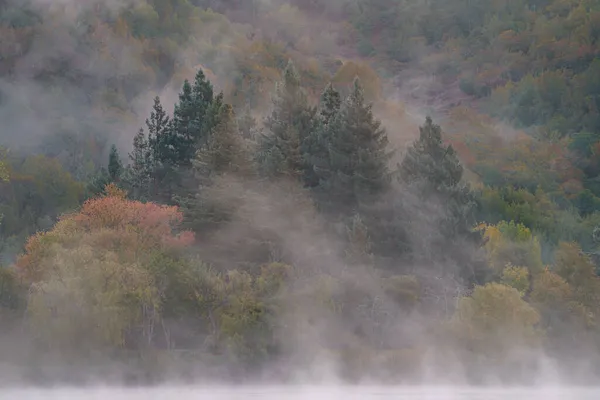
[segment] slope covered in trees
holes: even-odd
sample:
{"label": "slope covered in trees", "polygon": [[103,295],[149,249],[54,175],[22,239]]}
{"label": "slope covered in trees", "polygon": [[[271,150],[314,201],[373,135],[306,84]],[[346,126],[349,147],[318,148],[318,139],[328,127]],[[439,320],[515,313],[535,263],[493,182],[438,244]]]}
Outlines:
{"label": "slope covered in trees", "polygon": [[[398,383],[448,376],[448,370],[462,372],[450,378],[470,382],[532,382],[550,360],[557,360],[557,370],[566,380],[587,381],[600,375],[598,318],[600,314],[600,194],[596,188],[598,36],[600,8],[595,0],[482,2],[401,0],[240,2],[177,0],[80,3],[0,0],[0,180],[0,344],[0,355],[21,379],[79,381],[87,378],[160,380],[223,377],[291,380],[328,361],[335,375],[347,380],[374,379]],[[410,99],[403,89],[418,77],[426,83],[430,109],[417,98],[405,108],[396,98]],[[436,98],[458,91],[462,100],[436,104]],[[408,109],[424,114],[415,124]]]}

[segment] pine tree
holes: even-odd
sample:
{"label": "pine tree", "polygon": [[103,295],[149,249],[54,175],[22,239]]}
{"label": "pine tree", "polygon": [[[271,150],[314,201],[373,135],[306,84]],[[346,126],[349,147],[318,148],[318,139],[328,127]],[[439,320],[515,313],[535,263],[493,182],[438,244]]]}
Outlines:
{"label": "pine tree", "polygon": [[102,166],[100,169],[90,180],[87,185],[87,190],[90,195],[95,196],[104,192],[106,186],[112,183],[119,183],[123,177],[124,171],[122,163],[116,147],[113,143],[110,149],[108,161],[108,168]]}
{"label": "pine tree", "polygon": [[180,204],[184,210],[186,217],[185,223],[187,227],[199,232],[215,227],[224,221],[228,220],[233,212],[233,206],[222,200],[233,197],[225,191],[228,191],[227,185],[222,183],[218,178],[232,172],[237,176],[247,176],[252,173],[252,164],[239,130],[233,109],[230,104],[221,104],[215,115],[215,126],[211,131],[205,145],[199,150],[193,163],[200,189],[186,198],[181,198]]}
{"label": "pine tree", "polygon": [[117,148],[113,143],[110,150],[108,166],[108,175],[112,183],[113,182],[119,182],[123,171],[123,167]]}
{"label": "pine tree", "polygon": [[408,183],[419,183],[426,184],[427,189],[441,192],[450,188],[456,187],[462,179],[463,169],[454,150],[451,145],[447,146],[443,145],[440,126],[433,124],[431,117],[427,117],[424,126],[420,127],[420,135],[418,140],[408,150],[406,155],[401,164],[400,171],[400,175],[403,182]]}
{"label": "pine tree", "polygon": [[207,112],[213,102],[213,89],[211,84],[206,78],[202,70],[199,70],[192,85],[186,80],[183,86],[182,91],[179,95],[179,101],[175,108],[172,125],[174,140],[173,139],[174,155],[173,164],[180,166],[190,166],[197,150],[205,141],[207,137],[207,133],[212,127],[210,117],[207,121]]}
{"label": "pine tree", "polygon": [[302,177],[306,167],[302,153],[302,144],[306,139],[312,127],[312,120],[315,110],[309,106],[306,94],[300,85],[300,77],[293,64],[290,60],[284,72],[283,80],[277,84],[276,92],[273,98],[273,109],[271,115],[266,118],[265,123],[268,132],[259,137],[259,151],[257,157],[261,172],[264,176],[286,176],[298,179]]}
{"label": "pine tree", "polygon": [[[427,117],[424,126],[420,127],[420,135],[418,140],[409,148],[405,157],[400,165],[399,176],[400,181],[417,195],[423,207],[431,202],[436,207],[443,206],[443,212],[440,218],[438,239],[430,245],[439,246],[440,252],[445,254],[445,248],[456,257],[460,257],[458,249],[464,248],[464,241],[478,247],[481,243],[481,234],[474,231],[477,199],[466,183],[462,182],[463,168],[454,150],[451,145],[445,146],[442,140],[442,132],[440,126],[433,123],[431,118]],[[484,274],[477,262],[472,260],[473,250],[468,248],[458,261],[462,268],[459,272],[462,278],[471,283],[479,282]]]}
{"label": "pine tree", "polygon": [[450,237],[457,235],[470,235],[475,222],[474,215],[476,205],[476,200],[468,185],[462,182],[463,168],[454,149],[451,145],[445,146],[442,141],[441,129],[439,125],[433,124],[432,119],[428,116],[424,126],[420,127],[420,135],[418,140],[408,149],[407,153],[400,166],[400,178],[402,182],[415,188],[421,197],[434,197],[447,207],[446,223],[443,224],[444,234]]}
{"label": "pine tree", "polygon": [[324,192],[329,202],[338,206],[344,206],[355,209],[362,200],[381,193],[388,187],[390,174],[388,164],[392,152],[388,150],[388,141],[386,131],[381,127],[381,123],[373,115],[371,105],[366,103],[360,82],[357,77],[354,82],[353,90],[341,106],[340,110],[326,126],[324,140],[328,141],[328,163],[327,167],[318,172],[320,179],[320,191]]}
{"label": "pine tree", "polygon": [[153,177],[155,172],[153,154],[143,129],[140,128],[133,141],[133,150],[129,155],[131,163],[127,166],[126,177],[127,184],[131,190],[131,194],[134,199],[144,200],[148,200],[152,191],[151,186],[153,182]]}
{"label": "pine tree", "polygon": [[339,92],[333,87],[332,83],[329,83],[321,96],[319,116],[320,116],[320,120],[323,125],[327,125],[334,116],[339,112],[342,102],[341,96]]}
{"label": "pine tree", "polygon": [[[334,120],[339,112],[342,103],[340,94],[330,82],[322,93],[317,117],[315,121],[314,127],[303,145],[302,151],[306,167],[304,179],[306,186],[315,188],[319,185],[321,174],[328,168],[329,162],[329,147],[334,130],[339,129],[339,120]],[[335,121],[335,125],[329,123]]]}
{"label": "pine tree", "polygon": [[157,162],[167,164],[171,164],[175,163],[177,158],[176,149],[177,144],[169,117],[163,108],[158,95],[154,100],[154,104],[149,119],[146,119],[146,124],[148,131],[148,137],[147,142],[153,158]]}
{"label": "pine tree", "polygon": [[228,104],[221,104],[217,112],[216,125],[212,130],[206,143],[198,152],[194,161],[194,166],[201,175],[206,178],[216,175],[228,172],[243,173],[247,172],[250,168],[246,150],[244,147],[232,106]]}

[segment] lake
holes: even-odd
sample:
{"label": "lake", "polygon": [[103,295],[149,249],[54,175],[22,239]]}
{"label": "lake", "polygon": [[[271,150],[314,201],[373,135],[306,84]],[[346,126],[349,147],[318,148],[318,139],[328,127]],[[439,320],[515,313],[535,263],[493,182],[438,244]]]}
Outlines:
{"label": "lake", "polygon": [[412,387],[397,388],[389,387],[324,387],[304,386],[240,387],[231,388],[225,387],[193,386],[188,387],[169,387],[136,389],[106,388],[77,389],[73,388],[25,389],[0,389],[0,400],[73,400],[77,399],[96,400],[156,400],[160,399],[195,400],[201,399],[220,400],[236,400],[253,399],[276,400],[366,400],[372,399],[441,400],[498,400],[502,399],[519,400],[600,400],[600,389],[584,388],[560,388],[556,387],[534,388],[490,388]]}

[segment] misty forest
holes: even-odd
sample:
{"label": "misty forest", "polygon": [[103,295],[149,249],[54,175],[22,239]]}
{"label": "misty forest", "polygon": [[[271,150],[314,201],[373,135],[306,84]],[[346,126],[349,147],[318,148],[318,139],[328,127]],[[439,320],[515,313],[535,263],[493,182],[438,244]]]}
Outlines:
{"label": "misty forest", "polygon": [[573,382],[590,382],[600,375],[600,0],[0,0],[0,382],[82,382],[93,380],[152,383],[170,380],[235,379],[371,381],[401,383],[424,381],[529,383],[541,376],[558,376]]}

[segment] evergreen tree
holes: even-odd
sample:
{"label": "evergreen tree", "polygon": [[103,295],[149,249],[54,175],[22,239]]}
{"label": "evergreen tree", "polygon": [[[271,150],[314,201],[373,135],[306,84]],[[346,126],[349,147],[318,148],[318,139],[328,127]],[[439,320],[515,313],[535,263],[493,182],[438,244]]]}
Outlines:
{"label": "evergreen tree", "polygon": [[320,121],[323,125],[327,125],[334,116],[336,116],[340,109],[342,102],[341,96],[339,92],[333,87],[332,83],[329,83],[321,96],[319,116],[320,117]]}
{"label": "evergreen tree", "polygon": [[424,126],[420,127],[420,135],[418,140],[408,149],[407,153],[400,166],[400,176],[403,182],[408,183],[422,183],[426,184],[426,189],[432,190],[440,192],[456,187],[461,181],[463,172],[463,168],[454,150],[451,145],[447,146],[443,145],[440,126],[433,124],[431,117],[427,117]]}
{"label": "evergreen tree", "polygon": [[176,149],[177,145],[170,120],[163,107],[158,96],[154,98],[154,104],[149,119],[146,119],[146,124],[148,131],[148,136],[147,143],[152,154],[153,159],[157,162],[167,164],[171,164],[175,163],[177,158]]}
{"label": "evergreen tree", "polygon": [[320,175],[328,168],[329,162],[329,145],[334,131],[339,128],[339,120],[334,124],[330,124],[340,111],[341,103],[341,97],[330,82],[327,86],[321,96],[319,107],[319,112],[315,121],[314,127],[305,142],[303,148],[303,155],[307,167],[305,173],[305,184],[309,187],[317,187],[320,180]]}
{"label": "evergreen tree", "polygon": [[217,117],[215,126],[212,130],[206,143],[198,152],[194,161],[194,166],[199,173],[205,178],[209,178],[216,175],[228,172],[245,173],[250,169],[249,162],[242,138],[239,133],[239,130],[233,109],[231,105],[221,103],[216,115]]}
{"label": "evergreen tree", "polygon": [[339,112],[327,124],[323,133],[323,140],[327,141],[328,157],[328,167],[318,171],[320,178],[320,191],[324,192],[328,202],[334,204],[340,210],[339,206],[355,209],[363,199],[381,193],[388,187],[390,174],[388,167],[388,163],[392,153],[388,149],[388,141],[386,131],[381,126],[381,122],[373,116],[371,105],[366,103],[360,82],[357,77],[354,82],[353,90],[342,105]]}
{"label": "evergreen tree", "polygon": [[140,128],[133,141],[133,150],[129,155],[130,163],[126,171],[126,178],[127,184],[131,190],[131,194],[134,199],[144,200],[148,200],[152,191],[151,187],[155,171],[155,164],[149,142],[142,128]]}
{"label": "evergreen tree", "polygon": [[452,145],[444,146],[442,139],[440,126],[433,123],[431,118],[427,117],[424,126],[420,127],[420,137],[409,149],[400,166],[400,178],[402,182],[416,188],[420,196],[425,197],[434,196],[448,207],[447,221],[443,226],[445,230],[445,234],[449,236],[470,234],[475,223],[474,214],[477,203],[475,198],[468,185],[462,182],[463,168]]}
{"label": "evergreen tree", "polygon": [[175,108],[172,127],[173,131],[173,144],[174,151],[172,163],[178,166],[190,166],[197,150],[205,141],[207,136],[207,132],[212,128],[210,118],[207,119],[207,113],[213,101],[213,89],[211,84],[206,78],[202,70],[199,70],[192,85],[186,80],[183,86],[182,91],[179,95],[179,101]]}
{"label": "evergreen tree", "polygon": [[300,77],[293,64],[290,60],[284,72],[282,82],[277,83],[276,92],[273,98],[273,109],[271,115],[266,118],[265,123],[268,132],[259,137],[259,148],[257,159],[262,174],[266,176],[287,176],[299,179],[303,176],[306,166],[302,153],[302,146],[312,127],[312,120],[315,110],[309,106],[306,94],[300,85]]}
{"label": "evergreen tree", "polygon": [[[459,257],[460,249],[465,247],[463,241],[477,246],[481,245],[481,233],[472,231],[475,225],[475,213],[477,205],[477,200],[467,184],[462,182],[463,168],[452,146],[443,144],[440,126],[433,123],[431,118],[427,117],[424,126],[420,127],[420,137],[409,149],[400,166],[399,175],[400,181],[413,190],[424,207],[432,201],[435,207],[443,206],[443,211],[439,222],[438,235],[432,246],[439,246],[440,254],[447,255],[443,249],[452,250],[452,257]],[[477,262],[472,260],[473,250],[467,248],[458,262],[461,268],[460,276],[470,283],[480,282],[483,277],[483,272]]]}
{"label": "evergreen tree", "polygon": [[94,196],[103,193],[106,186],[112,183],[117,183],[121,181],[124,172],[122,163],[116,147],[113,143],[110,149],[108,164],[108,169],[104,167],[101,167],[97,174],[91,178],[87,185],[87,190],[90,195]]}
{"label": "evergreen tree", "polygon": [[113,182],[118,182],[120,179],[123,171],[123,167],[117,148],[113,143],[110,150],[108,168],[108,175],[112,183]]}
{"label": "evergreen tree", "polygon": [[198,151],[193,164],[199,186],[199,190],[187,197],[179,199],[186,216],[185,225],[199,233],[216,226],[229,219],[235,207],[224,199],[232,199],[231,194],[226,192],[229,188],[217,179],[218,177],[230,173],[247,176],[252,172],[252,165],[239,130],[233,109],[229,104],[218,103],[221,104],[215,115],[215,126],[212,130],[204,146]]}

